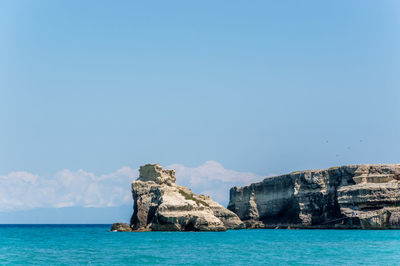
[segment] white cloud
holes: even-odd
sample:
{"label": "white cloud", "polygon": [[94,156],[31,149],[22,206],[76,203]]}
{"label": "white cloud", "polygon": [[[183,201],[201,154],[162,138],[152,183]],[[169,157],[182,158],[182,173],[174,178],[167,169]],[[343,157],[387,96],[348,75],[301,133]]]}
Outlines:
{"label": "white cloud", "polygon": [[217,201],[226,206],[229,200],[229,189],[234,186],[241,186],[260,181],[264,178],[249,172],[242,172],[226,169],[219,163],[214,161],[208,161],[200,166],[192,168],[179,164],[173,164],[168,166],[167,168],[176,169],[177,184],[186,186],[192,189],[194,192],[209,195],[213,200]]}
{"label": "white cloud", "polygon": [[66,170],[59,171],[51,178],[36,175],[26,172],[13,172],[5,176],[0,176],[0,211],[24,210],[41,207],[47,208],[52,207],[56,208],[77,206],[84,207],[109,207],[132,203],[130,188],[130,184],[134,177],[138,176],[137,171],[128,167],[124,167],[111,174],[96,176],[95,174],[81,170],[76,171]]}
{"label": "white cloud", "polygon": [[[97,175],[83,170],[73,171],[67,169],[57,172],[53,177],[46,177],[37,175],[27,172],[13,172],[4,176],[0,176],[0,211],[5,211],[24,210],[36,208],[49,208],[72,207],[76,206],[83,207],[111,207],[124,205],[133,203],[130,188],[130,182],[138,177],[138,170],[127,167],[123,167],[111,174]],[[239,185],[244,185],[253,182],[261,181],[262,177],[249,173],[239,172],[232,170],[225,169],[220,163],[212,161],[208,161],[200,166],[192,168],[179,164],[170,165],[164,168],[172,169],[176,169],[177,183],[189,187],[195,192],[209,195],[215,200],[225,205],[227,204],[229,195],[229,189],[234,186]]]}

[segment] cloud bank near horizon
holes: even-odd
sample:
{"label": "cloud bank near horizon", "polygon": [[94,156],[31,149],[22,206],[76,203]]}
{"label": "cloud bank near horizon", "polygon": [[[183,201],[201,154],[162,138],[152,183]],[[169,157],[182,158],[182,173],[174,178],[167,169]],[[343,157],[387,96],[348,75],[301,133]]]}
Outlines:
{"label": "cloud bank near horizon", "polygon": [[[19,172],[13,172],[4,176],[0,176],[0,211],[10,211],[27,210],[37,208],[85,207],[116,207],[128,204],[133,204],[130,188],[130,183],[138,177],[138,169],[132,169],[129,167],[123,167],[110,174],[98,175],[82,170],[73,171],[66,169],[60,171],[51,177],[46,177],[23,171]],[[170,169],[176,169],[177,184],[186,186],[190,188],[196,193],[206,194],[222,204],[226,205],[228,201],[230,187],[244,185],[253,182],[260,181],[262,177],[249,172],[240,172],[233,170],[225,169],[220,163],[213,161],[208,161],[197,167],[192,168],[179,164],[174,164],[164,167]]]}
{"label": "cloud bank near horizon", "polygon": [[177,184],[188,187],[196,193],[205,194],[211,196],[212,199],[226,206],[229,200],[229,189],[234,186],[242,186],[254,182],[260,181],[264,178],[262,177],[250,172],[240,172],[233,170],[225,169],[222,164],[215,161],[207,161],[202,165],[193,168],[187,167],[181,164],[173,164],[168,166],[167,168],[176,169]]}

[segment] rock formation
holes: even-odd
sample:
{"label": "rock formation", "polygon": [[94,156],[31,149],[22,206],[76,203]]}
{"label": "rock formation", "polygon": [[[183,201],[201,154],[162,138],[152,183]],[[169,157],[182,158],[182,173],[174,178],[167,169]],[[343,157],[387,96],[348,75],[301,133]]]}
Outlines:
{"label": "rock formation", "polygon": [[330,168],[323,170],[310,170],[295,172],[288,174],[264,179],[262,182],[252,184],[248,186],[230,188],[230,201],[228,209],[236,213],[245,223],[247,228],[274,228],[278,227],[289,228],[327,228],[400,229],[400,164],[395,164],[385,165],[354,165]]}
{"label": "rock formation", "polygon": [[209,196],[194,194],[190,189],[175,184],[175,170],[163,170],[161,166],[157,164],[148,164],[140,167],[140,175],[138,179],[132,182],[132,191],[134,202],[134,212],[131,219],[131,228],[135,231],[224,231],[228,229],[244,228],[243,224],[236,214],[228,210],[219,204],[211,200]]}
{"label": "rock formation", "polygon": [[132,231],[132,230],[129,224],[125,223],[114,223],[111,228],[110,231],[116,232],[114,231],[123,232],[128,232]]}

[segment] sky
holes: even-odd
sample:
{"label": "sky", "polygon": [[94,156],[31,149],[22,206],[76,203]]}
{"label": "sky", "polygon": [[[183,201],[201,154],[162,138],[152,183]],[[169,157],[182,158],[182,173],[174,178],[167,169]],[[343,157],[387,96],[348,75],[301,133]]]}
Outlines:
{"label": "sky", "polygon": [[[208,194],[224,205],[228,203],[229,187],[258,181],[267,176],[282,174],[297,170],[325,168],[340,165],[368,163],[400,163],[400,2],[395,0],[277,1],[85,1],[2,0],[0,4],[0,223],[87,222],[111,223],[114,215],[126,220],[131,214],[132,202],[129,183],[136,177],[138,166],[148,163],[158,163],[177,170],[177,183],[191,187],[194,192]],[[92,219],[80,220],[80,214],[89,211],[97,212]]]}

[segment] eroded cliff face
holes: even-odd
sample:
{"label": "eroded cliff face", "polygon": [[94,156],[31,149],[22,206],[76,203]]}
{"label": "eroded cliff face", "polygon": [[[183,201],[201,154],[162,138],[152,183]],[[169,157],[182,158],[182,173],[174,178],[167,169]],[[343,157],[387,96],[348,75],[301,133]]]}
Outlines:
{"label": "eroded cliff face", "polygon": [[278,227],[307,228],[349,228],[382,229],[400,228],[400,164],[395,164],[385,165],[354,165],[330,168],[323,170],[310,170],[295,172],[289,174],[265,179],[261,182],[242,187],[235,187],[230,189],[230,201],[228,209],[236,213],[245,223],[248,228],[274,228]]}
{"label": "eroded cliff face", "polygon": [[175,184],[175,170],[163,170],[161,166],[157,164],[148,164],[139,168],[140,174],[138,179],[132,182],[132,193],[134,201],[134,212],[131,219],[131,229],[138,231],[224,231],[229,229],[244,228],[243,224],[236,214],[228,210],[219,204],[211,200],[209,196],[194,194],[190,189]]}

